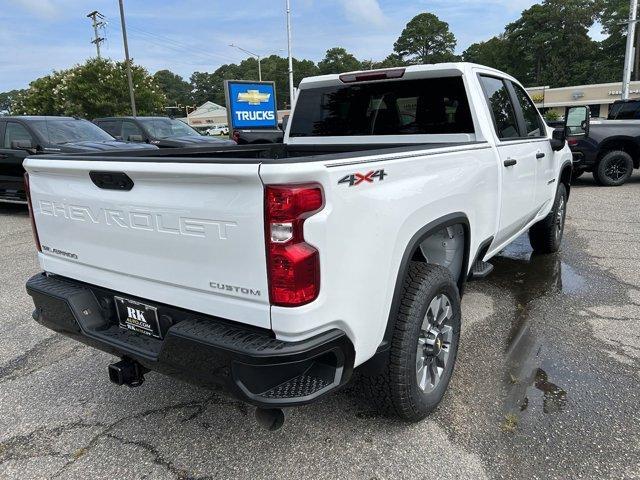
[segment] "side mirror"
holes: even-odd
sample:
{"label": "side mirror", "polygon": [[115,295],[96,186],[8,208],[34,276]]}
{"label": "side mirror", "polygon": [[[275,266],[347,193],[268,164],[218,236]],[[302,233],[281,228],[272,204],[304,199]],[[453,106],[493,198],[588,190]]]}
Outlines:
{"label": "side mirror", "polygon": [[286,132],[287,126],[289,122],[290,116],[291,115],[284,115],[283,117],[282,124],[282,128],[283,132]]}
{"label": "side mirror", "polygon": [[135,134],[133,135],[129,135],[128,137],[128,141],[133,142],[143,142],[144,140],[142,135],[139,135]]}
{"label": "side mirror", "polygon": [[553,151],[558,151],[563,149],[565,145],[566,139],[566,128],[564,127],[554,129],[552,133],[552,137],[550,141],[551,145]]}
{"label": "side mirror", "polygon": [[29,140],[13,140],[10,145],[11,149],[16,150],[31,150],[35,148],[31,141]]}
{"label": "side mirror", "polygon": [[565,115],[566,135],[574,137],[581,136],[588,136],[590,124],[590,109],[586,106],[577,106],[575,107],[567,107],[565,110]]}

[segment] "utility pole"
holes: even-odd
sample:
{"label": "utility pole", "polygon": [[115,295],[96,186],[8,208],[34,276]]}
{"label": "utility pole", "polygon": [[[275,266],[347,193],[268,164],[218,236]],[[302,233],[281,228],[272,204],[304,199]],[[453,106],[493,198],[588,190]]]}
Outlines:
{"label": "utility pole", "polygon": [[100,48],[100,44],[106,39],[99,36],[98,31],[99,28],[103,28],[106,24],[102,21],[104,17],[99,11],[93,11],[87,14],[87,18],[91,18],[94,32],[94,39],[90,42],[96,45],[97,54],[97,58],[101,58]]}
{"label": "utility pole", "polygon": [[131,63],[129,55],[125,21],[124,9],[123,4],[123,0],[119,0],[119,4],[121,23],[123,38],[125,54],[127,74],[131,105],[132,113],[133,117],[137,116],[133,84],[131,68]]}
{"label": "utility pole", "polygon": [[286,14],[287,36],[288,58],[289,70],[288,74],[289,76],[290,98],[290,108],[293,109],[295,98],[295,92],[293,74],[292,51],[291,29],[290,12],[290,0],[286,0]]}
{"label": "utility pole", "polygon": [[627,32],[627,36],[624,68],[622,90],[622,99],[626,101],[629,97],[629,85],[631,76],[631,72],[633,68],[635,35],[638,0],[631,0],[630,7],[630,11]]}

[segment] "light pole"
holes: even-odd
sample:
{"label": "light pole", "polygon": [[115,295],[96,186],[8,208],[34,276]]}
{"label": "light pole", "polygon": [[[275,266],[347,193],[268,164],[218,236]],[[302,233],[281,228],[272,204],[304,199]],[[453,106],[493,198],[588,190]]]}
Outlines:
{"label": "light pole", "polygon": [[295,98],[295,93],[293,75],[292,51],[290,11],[290,0],[286,0],[286,14],[287,36],[288,57],[289,69],[288,76],[289,74],[290,100],[290,108],[293,109],[293,105]]}
{"label": "light pole", "polygon": [[638,1],[636,0],[631,0],[630,7],[630,11],[628,23],[626,47],[624,68],[622,90],[622,99],[626,101],[629,97],[629,86],[631,75],[631,71],[633,67],[633,56],[636,24],[636,20]]}
{"label": "light pole", "polygon": [[131,62],[129,56],[127,37],[126,31],[124,11],[123,0],[119,0],[119,3],[121,22],[125,54],[128,84],[129,88],[132,114],[135,118],[137,115],[134,92],[132,76],[131,67]]}
{"label": "light pole", "polygon": [[258,67],[259,81],[262,81],[261,68],[261,56],[255,53],[249,51],[239,46],[234,44],[231,44],[228,46],[236,48],[246,53],[251,56],[256,58],[258,63]]}

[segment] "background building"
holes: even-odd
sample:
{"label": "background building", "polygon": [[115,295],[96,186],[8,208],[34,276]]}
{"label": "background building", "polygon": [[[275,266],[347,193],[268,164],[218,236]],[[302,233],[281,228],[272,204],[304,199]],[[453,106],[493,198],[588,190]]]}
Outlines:
{"label": "background building", "polygon": [[[589,105],[591,112],[591,116],[606,118],[609,110],[609,105],[621,98],[622,82],[552,88],[546,87],[532,87],[527,89],[537,107],[544,113],[550,110],[554,111],[562,117],[566,106]],[[634,99],[640,98],[640,81],[630,82],[630,94],[629,98]]]}

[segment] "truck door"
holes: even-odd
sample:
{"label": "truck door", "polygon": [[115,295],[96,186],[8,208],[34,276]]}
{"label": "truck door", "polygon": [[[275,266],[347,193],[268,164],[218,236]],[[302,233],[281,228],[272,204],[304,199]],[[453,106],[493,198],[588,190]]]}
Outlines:
{"label": "truck door", "polygon": [[20,123],[12,121],[8,121],[5,125],[4,134],[0,143],[0,164],[2,167],[0,170],[0,197],[6,200],[24,201],[26,199],[24,189],[24,179],[23,181],[24,170],[22,166],[23,160],[30,154],[23,148],[17,148],[16,142],[26,142],[35,147],[35,141],[33,137],[25,127]]}
{"label": "truck door", "polygon": [[497,149],[499,157],[501,171],[501,202],[498,231],[495,240],[496,246],[510,238],[520,230],[534,217],[537,210],[535,206],[536,164],[536,151],[539,145],[533,144],[531,139],[522,135],[514,103],[511,86],[503,79],[487,75],[480,75],[480,81],[492,116],[497,142]]}
{"label": "truck door", "polygon": [[523,88],[511,82],[515,96],[515,103],[517,116],[521,124],[521,129],[530,141],[535,154],[536,164],[536,174],[534,208],[543,209],[549,201],[553,201],[557,184],[554,153],[552,149],[545,124],[537,109]]}

